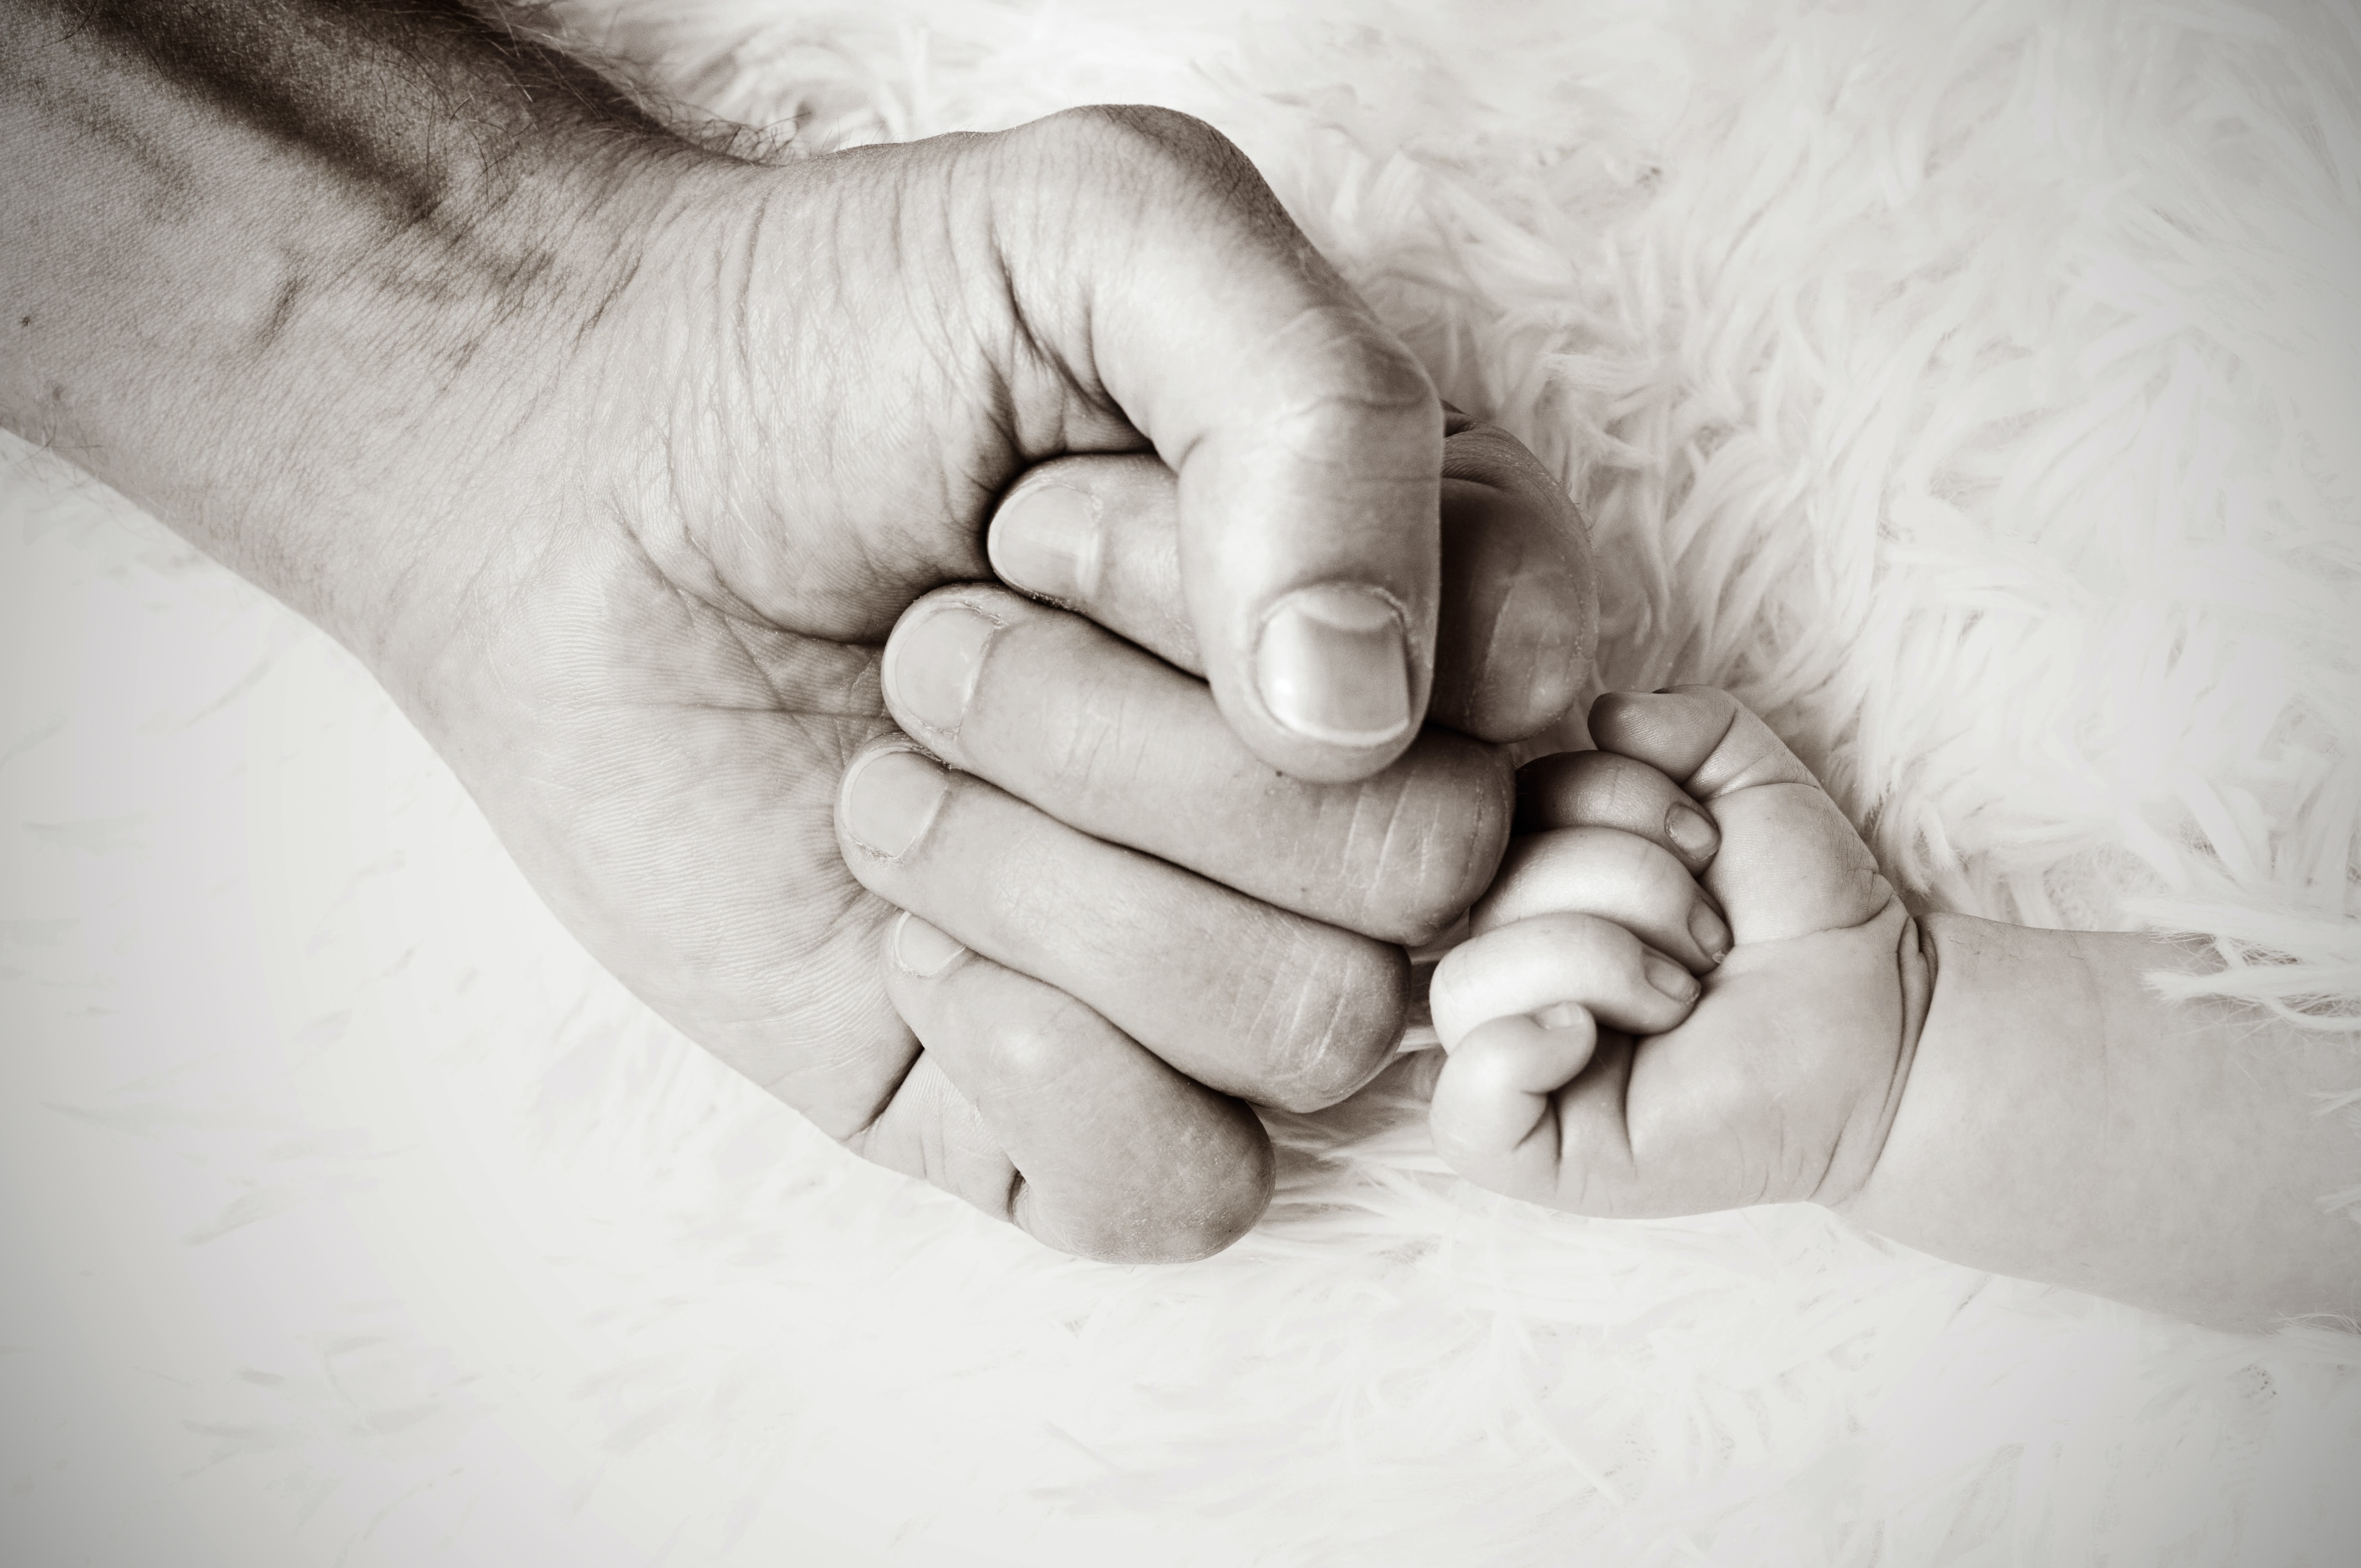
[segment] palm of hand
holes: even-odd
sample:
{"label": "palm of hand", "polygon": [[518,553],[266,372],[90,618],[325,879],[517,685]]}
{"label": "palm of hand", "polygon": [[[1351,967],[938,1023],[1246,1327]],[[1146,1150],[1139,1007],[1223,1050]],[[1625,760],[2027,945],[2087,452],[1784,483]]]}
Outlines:
{"label": "palm of hand", "polygon": [[1896,1049],[1903,1037],[1902,994],[1896,982],[1897,948],[1909,924],[1897,900],[1859,926],[1736,947],[1707,981],[1694,1011],[1682,1024],[1652,1037],[1602,1038],[1601,1054],[1629,1053],[1624,1114],[1629,1162],[1618,1174],[1616,1212],[1692,1213],[1770,1202],[1843,1201],[1865,1179],[1898,1087]]}
{"label": "palm of hand", "polygon": [[443,686],[433,732],[536,888],[598,959],[667,1017],[756,1081],[803,1106],[838,1136],[866,1123],[907,1063],[904,1036],[874,976],[875,935],[891,912],[869,898],[845,870],[833,833],[834,785],[851,752],[891,725],[877,693],[877,652],[732,617],[683,592],[620,539],[596,536],[544,561],[516,613],[481,623],[485,647],[464,663],[500,673],[497,685]]}
{"label": "palm of hand", "polygon": [[[894,725],[879,689],[880,648],[899,610],[935,585],[991,576],[982,545],[990,506],[1016,473],[1064,444],[1137,445],[1139,438],[1043,361],[1013,375],[992,356],[1013,332],[1005,303],[961,297],[955,224],[989,216],[949,189],[956,158],[925,147],[850,189],[826,188],[814,170],[733,171],[749,191],[708,204],[718,218],[669,232],[678,267],[648,269],[586,344],[566,379],[588,402],[623,383],[657,385],[669,395],[559,409],[520,434],[515,448],[563,452],[569,470],[546,481],[503,565],[480,574],[437,666],[454,673],[414,706],[539,890],[603,963],[685,1031],[840,1137],[869,1125],[906,1076],[917,1050],[877,976],[878,933],[896,911],[862,889],[844,865],[833,826],[836,788],[851,756]],[[940,231],[862,254],[858,239],[894,232],[859,208],[924,205],[942,215]],[[848,239],[817,266],[800,216],[830,209]],[[707,274],[733,256],[745,263],[717,292]]]}

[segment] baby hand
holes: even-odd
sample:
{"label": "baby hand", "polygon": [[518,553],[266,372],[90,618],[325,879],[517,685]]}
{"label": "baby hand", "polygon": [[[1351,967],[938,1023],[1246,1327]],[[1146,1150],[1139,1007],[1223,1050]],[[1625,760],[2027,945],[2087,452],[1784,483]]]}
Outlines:
{"label": "baby hand", "polygon": [[1469,1180],[1510,1195],[1583,1213],[1620,1217],[1682,1214],[1778,1201],[1844,1202],[1874,1168],[1900,1096],[1931,984],[1916,927],[1850,823],[1811,774],[1758,718],[1720,690],[1692,686],[1664,695],[1610,694],[1595,704],[1589,722],[1598,751],[1542,758],[1520,775],[1520,838],[1470,921],[1474,936],[1440,963],[1432,987],[1434,1024],[1449,1054],[1436,1081],[1430,1119],[1439,1152]]}

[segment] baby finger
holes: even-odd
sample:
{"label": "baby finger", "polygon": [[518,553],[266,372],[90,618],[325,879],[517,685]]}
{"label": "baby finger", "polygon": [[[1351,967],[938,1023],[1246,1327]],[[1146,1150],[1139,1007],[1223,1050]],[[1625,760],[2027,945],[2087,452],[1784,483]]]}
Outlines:
{"label": "baby finger", "polygon": [[1489,1190],[1536,1201],[1558,1201],[1563,1139],[1554,1095],[1583,1072],[1598,1043],[1596,1024],[1587,1012],[1575,1008],[1554,1027],[1521,1015],[1496,1019],[1472,1029],[1451,1053],[1435,1082],[1428,1119],[1438,1154],[1463,1177]]}
{"label": "baby finger", "polygon": [[1637,1034],[1656,1034],[1673,1028],[1686,1017],[1702,990],[1697,979],[1676,960],[1648,948],[1625,927],[1592,915],[1560,912],[1537,916],[1483,932],[1448,952],[1435,970],[1430,996],[1434,1025],[1444,1047],[1453,1049],[1478,1025],[1500,1017],[1539,1014],[1569,1003],[1594,1014],[1598,1022]]}
{"label": "baby finger", "polygon": [[1470,929],[1476,935],[1544,912],[1565,911],[1597,916],[1630,928],[1642,941],[1702,972],[1717,966],[1731,947],[1730,930],[1710,896],[1680,861],[1653,841],[1608,827],[1576,827],[1512,839],[1490,890],[1471,910]]}
{"label": "baby finger", "polygon": [[1708,814],[1670,777],[1643,761],[1612,752],[1594,750],[1561,752],[1535,759],[1518,771],[1515,831],[1522,834],[1584,826],[1612,828],[1650,840],[1677,858],[1692,875],[1703,873],[1719,847],[1719,830]]}

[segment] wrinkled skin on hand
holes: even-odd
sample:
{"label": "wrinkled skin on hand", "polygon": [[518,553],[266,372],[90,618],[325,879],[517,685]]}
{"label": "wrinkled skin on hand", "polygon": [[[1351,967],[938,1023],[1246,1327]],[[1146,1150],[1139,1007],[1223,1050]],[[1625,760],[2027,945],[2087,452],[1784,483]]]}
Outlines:
{"label": "wrinkled skin on hand", "polygon": [[[536,886],[600,960],[683,1030],[858,1151],[929,1179],[1072,1252],[1122,1258],[1193,1257],[1228,1244],[1267,1202],[1273,1166],[1247,1100],[1316,1105],[1345,1094],[1388,1059],[1403,1009],[1403,954],[1481,893],[1506,838],[1510,784],[1500,743],[1549,724],[1587,677],[1591,589],[1580,526],[1555,484],[1498,431],[1466,430],[1444,479],[1444,416],[1422,371],[1301,241],[1235,150],[1195,121],[1156,111],[1082,111],[1000,135],[868,148],[776,169],[675,158],[625,170],[597,197],[553,283],[524,282],[453,363],[446,403],[465,433],[444,508],[418,521],[412,556],[364,652],[462,776]],[[960,740],[920,738],[960,770],[918,851],[865,859],[837,830],[848,763],[901,731],[881,685],[881,647],[905,609],[942,585],[991,579],[986,525],[1021,475],[1062,455],[1069,484],[1093,496],[1115,573],[1065,610],[999,592],[996,614],[1067,644],[1024,665],[1014,638],[996,641]],[[1412,702],[1461,727],[1346,742],[1293,730],[1257,693],[1256,642],[1271,606],[1302,586],[1371,584],[1401,615]],[[954,933],[993,968],[913,1030],[896,1009],[886,894]],[[1156,806],[1125,785],[1165,771],[1154,741],[1191,725],[1203,771]],[[1167,1040],[1154,1019],[1107,1022],[1144,981],[1205,1003]],[[1186,808],[1207,852],[1176,869],[1154,823]],[[1050,734],[1114,737],[1039,769],[1020,760]]]}

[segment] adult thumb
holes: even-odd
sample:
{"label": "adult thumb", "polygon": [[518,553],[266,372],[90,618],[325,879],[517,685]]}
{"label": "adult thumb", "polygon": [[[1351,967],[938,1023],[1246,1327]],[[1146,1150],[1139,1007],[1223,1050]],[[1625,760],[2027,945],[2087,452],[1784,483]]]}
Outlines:
{"label": "adult thumb", "polygon": [[1444,414],[1421,366],[1301,235],[1244,155],[1211,126],[1167,110],[1099,107],[1036,123],[1035,134],[1087,154],[1068,171],[1083,194],[1065,207],[1069,230],[1008,261],[1020,295],[1054,302],[1052,354],[1087,353],[1086,372],[1177,475],[1181,592],[1216,702],[1246,744],[1279,770],[1315,782],[1357,780],[1389,764],[1414,738],[1431,693],[1440,585],[1439,502]]}

